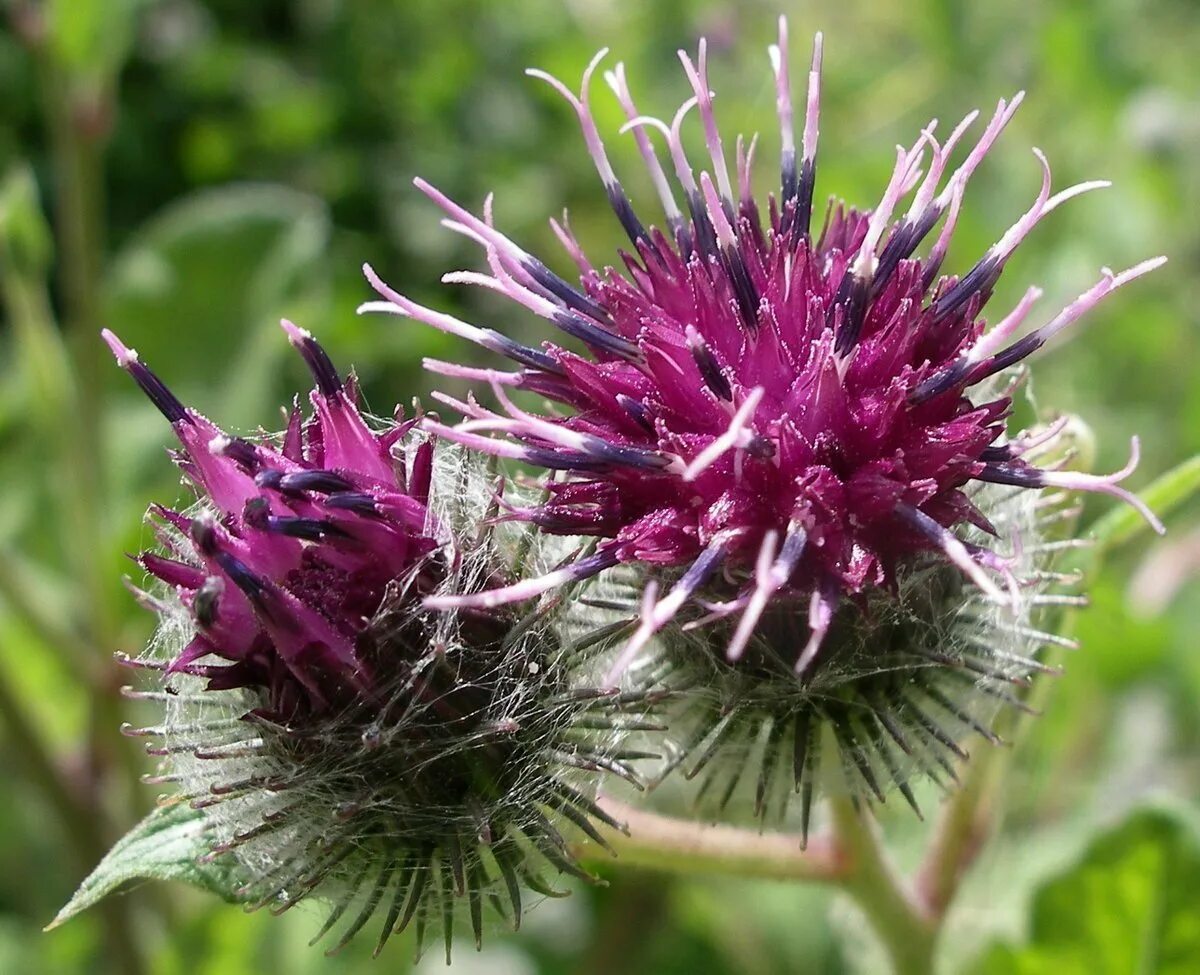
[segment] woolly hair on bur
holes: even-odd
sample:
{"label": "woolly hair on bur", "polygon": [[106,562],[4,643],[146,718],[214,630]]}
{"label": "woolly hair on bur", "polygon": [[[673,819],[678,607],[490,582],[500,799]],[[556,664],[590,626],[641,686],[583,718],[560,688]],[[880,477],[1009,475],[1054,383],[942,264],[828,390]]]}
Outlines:
{"label": "woolly hair on bur", "polygon": [[[1042,180],[1032,206],[961,276],[941,273],[970,179],[1016,112],[1024,93],[1000,102],[956,169],[951,161],[979,114],[972,111],[941,141],[932,122],[909,148],[900,147],[881,199],[868,211],[831,200],[823,221],[813,224],[823,39],[815,39],[799,141],[793,111],[786,22],[780,19],[778,45],[770,48],[781,136],[780,191],[761,209],[749,189],[756,142],[738,139],[732,168],[717,124],[704,41],[696,59],[679,52],[691,96],[668,123],[643,114],[634,101],[621,64],[605,75],[661,201],[666,228],[649,227],[638,215],[612,167],[589,102],[604,50],[587,66],[578,92],[540,70],[528,73],[552,85],[575,113],[608,199],[631,244],[614,267],[593,265],[564,220],[551,223],[579,275],[572,284],[495,227],[490,197],[480,217],[420,179],[416,185],[446,213],[445,225],[483,248],[487,270],[448,273],[444,280],[494,290],[563,332],[572,348],[548,341],[535,348],[407,299],[365,267],[378,298],[359,309],[412,318],[505,356],[514,364],[505,372],[430,361],[433,372],[489,386],[498,406],[441,397],[465,417],[457,426],[428,422],[427,430],[469,447],[554,471],[545,501],[509,512],[547,532],[596,537],[595,551],[540,578],[431,601],[440,607],[493,607],[521,601],[619,565],[636,566],[646,580],[638,626],[607,675],[615,683],[667,628],[688,625],[698,657],[739,665],[773,633],[785,640],[771,666],[786,687],[828,688],[844,670],[847,620],[878,618],[888,600],[928,602],[912,574],[919,569],[954,601],[994,603],[1021,626],[1023,579],[986,501],[993,486],[1032,494],[1045,488],[1106,493],[1135,506],[1158,531],[1156,517],[1120,484],[1137,465],[1138,442],[1125,469],[1101,476],[1032,463],[1038,440],[1008,435],[1011,392],[995,382],[1119,288],[1163,264],[1159,257],[1101,279],[1041,325],[1016,338],[1041,294],[1036,287],[991,322],[982,314],[1011,255],[1040,222],[1066,201],[1109,184],[1096,180],[1053,192],[1049,163],[1034,149]],[[683,126],[695,109],[708,171],[697,172],[684,146]],[[867,641],[855,672],[887,668],[875,642]],[[553,404],[543,412],[516,399],[524,391]],[[989,680],[963,659],[952,668]],[[875,708],[873,717],[886,731],[889,712]],[[665,140],[667,166],[652,141]],[[750,665],[735,680],[754,681]]]}
{"label": "woolly hair on bur", "polygon": [[161,722],[125,733],[157,739],[147,750],[163,759],[155,782],[175,784],[167,802],[187,802],[204,813],[211,858],[234,863],[241,885],[231,893],[251,907],[281,912],[312,898],[331,905],[313,943],[329,934],[337,951],[376,917],[377,949],[412,922],[420,954],[428,929],[442,929],[448,957],[456,918],[465,915],[478,946],[486,907],[519,926],[528,891],[554,897],[553,873],[592,878],[576,864],[567,838],[575,833],[605,845],[597,824],[619,827],[595,802],[599,776],[612,775],[640,785],[622,735],[652,728],[651,696],[627,685],[620,694],[596,689],[611,628],[565,630],[556,599],[529,610],[429,610],[422,599],[504,583],[523,571],[544,571],[554,554],[524,526],[498,524],[487,459],[431,440],[401,418],[371,425],[361,416],[355,383],[342,380],[319,345],[302,329],[283,325],[316,377],[311,420],[294,405],[282,436],[230,437],[175,397],[114,335],[105,334],[116,357],[171,422],[182,446],[176,458],[199,497],[189,510],[155,509],[160,549],[138,557],[153,582],[144,598],[162,617],[162,629],[145,657],[129,661],[158,679],[152,687],[129,692],[162,707]]}

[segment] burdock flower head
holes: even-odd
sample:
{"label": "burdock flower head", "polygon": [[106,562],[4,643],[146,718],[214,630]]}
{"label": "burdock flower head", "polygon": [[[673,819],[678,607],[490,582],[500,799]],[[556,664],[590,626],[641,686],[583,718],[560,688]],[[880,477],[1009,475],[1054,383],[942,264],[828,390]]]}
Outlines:
{"label": "burdock flower head", "polygon": [[[1010,256],[1041,220],[1065,201],[1105,184],[1091,181],[1053,193],[1049,165],[1038,150],[1042,183],[1032,207],[961,276],[941,274],[968,182],[1023,98],[1002,101],[956,169],[950,162],[978,113],[971,113],[941,142],[931,122],[910,148],[899,148],[890,180],[870,211],[831,202],[819,227],[813,228],[822,41],[816,36],[798,147],[796,139],[784,20],[771,51],[782,141],[780,190],[763,213],[749,192],[754,143],[738,139],[732,168],[717,125],[703,41],[696,60],[679,53],[692,94],[669,123],[639,114],[620,65],[604,76],[624,111],[665,213],[664,230],[642,221],[615,175],[591,111],[591,84],[605,52],[588,65],[579,93],[537,70],[573,107],[609,200],[632,245],[615,268],[593,266],[564,221],[551,224],[580,273],[576,286],[495,229],[489,201],[481,219],[422,180],[416,184],[447,212],[447,225],[483,247],[490,273],[460,272],[446,278],[498,291],[576,340],[575,350],[550,342],[537,349],[414,303],[365,270],[382,299],[362,308],[408,316],[507,356],[518,368],[501,372],[431,362],[431,369],[491,385],[501,410],[450,400],[467,418],[457,427],[428,423],[428,429],[459,444],[563,473],[547,479],[545,502],[508,511],[548,532],[599,537],[596,551],[539,579],[433,601],[442,606],[494,608],[625,563],[647,570],[639,626],[608,675],[613,682],[668,624],[709,625],[708,649],[787,692],[774,734],[795,733],[797,785],[806,759],[815,688],[830,674],[885,738],[891,718],[855,693],[854,674],[943,666],[964,670],[961,650],[943,647],[942,663],[894,656],[896,640],[869,631],[834,640],[837,627],[871,627],[878,599],[914,595],[905,574],[920,570],[945,594],[962,588],[928,566],[941,564],[989,602],[1012,609],[1011,629],[1027,628],[1020,606],[1033,581],[984,500],[1048,487],[1115,494],[1158,522],[1120,483],[1137,461],[1106,477],[1035,466],[1029,454],[1056,434],[1008,437],[1011,391],[996,380],[1120,287],[1163,263],[1161,258],[1110,272],[1045,323],[1016,337],[1041,293],[1032,287],[1012,310],[986,320],[983,310]],[[695,108],[708,154],[699,173],[684,150],[683,125]],[[1002,681],[1033,662],[1006,667],[1000,647],[975,672]],[[513,402],[515,391],[527,391],[568,408],[538,413]],[[664,137],[673,184],[650,137]],[[847,645],[866,657],[846,671]],[[712,743],[729,729],[706,724]]]}
{"label": "burdock flower head", "polygon": [[344,919],[339,948],[378,912],[385,912],[378,945],[415,919],[419,939],[429,924],[443,928],[448,952],[458,904],[463,903],[478,942],[485,900],[519,924],[523,887],[554,894],[543,875],[547,869],[586,876],[572,858],[561,824],[599,840],[594,820],[616,825],[594,802],[594,772],[635,778],[614,740],[613,728],[638,726],[640,718],[614,714],[637,707],[640,697],[588,691],[589,653],[603,643],[594,635],[566,642],[551,610],[442,612],[422,608],[422,598],[494,585],[515,570],[512,558],[537,563],[537,544],[514,545],[487,522],[490,487],[478,460],[412,431],[413,420],[367,423],[357,406],[356,385],[342,379],[311,335],[285,321],[283,328],[316,377],[310,420],[294,404],[283,435],[234,438],[182,403],[111,332],[104,335],[116,357],[171,423],[183,448],[175,458],[198,494],[198,503],[183,512],[157,508],[162,548],[138,559],[160,585],[148,595],[165,619],[150,655],[134,662],[161,674],[161,687],[135,694],[164,704],[161,725],[127,732],[162,738],[163,776],[206,818],[211,858],[228,857],[241,877],[240,899],[283,911],[313,895],[334,905],[318,939]]}

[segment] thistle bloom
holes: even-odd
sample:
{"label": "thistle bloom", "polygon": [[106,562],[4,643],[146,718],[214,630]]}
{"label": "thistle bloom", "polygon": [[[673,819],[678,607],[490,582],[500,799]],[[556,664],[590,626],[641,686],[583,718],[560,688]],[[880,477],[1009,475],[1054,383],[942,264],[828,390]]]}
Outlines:
{"label": "thistle bloom", "polygon": [[[647,566],[671,585],[661,597],[654,580],[645,589],[639,627],[608,676],[614,682],[647,642],[686,607],[728,622],[727,658],[741,658],[771,606],[803,607],[807,632],[788,649],[795,673],[810,681],[826,657],[821,647],[840,605],[864,606],[875,592],[896,590],[902,567],[933,553],[996,604],[1014,603],[1021,586],[987,516],[971,498],[979,485],[1098,491],[1122,498],[1160,529],[1153,515],[1119,484],[1137,464],[1137,442],[1127,468],[1104,476],[1035,467],[1027,457],[1039,441],[1006,435],[1011,396],[990,380],[1026,358],[1115,290],[1163,263],[1162,257],[1102,278],[1044,324],[1015,338],[1041,292],[1034,288],[990,327],[982,312],[1008,259],[1038,223],[1063,202],[1106,183],[1090,181],[1053,193],[1049,165],[1036,149],[1043,180],[1033,206],[961,277],[940,273],[970,178],[1023,99],[1002,100],[961,163],[951,171],[951,158],[978,114],[970,114],[941,142],[931,122],[909,149],[900,148],[883,196],[869,212],[831,202],[818,233],[813,230],[822,40],[816,37],[798,148],[790,89],[786,23],[781,19],[779,44],[771,49],[782,143],[780,192],[763,215],[749,190],[755,143],[738,139],[732,172],[715,118],[703,41],[696,61],[679,53],[692,94],[669,123],[639,114],[620,65],[605,77],[625,113],[666,215],[664,231],[642,222],[613,171],[590,108],[591,84],[605,52],[588,65],[579,93],[537,70],[575,109],[587,148],[633,250],[620,254],[623,270],[592,265],[564,222],[551,225],[580,272],[579,286],[569,283],[494,227],[488,201],[482,220],[422,180],[416,184],[447,212],[447,225],[483,247],[490,272],[448,274],[445,279],[493,289],[547,320],[586,349],[581,353],[548,341],[536,349],[413,302],[364,269],[381,298],[361,309],[408,316],[502,354],[519,366],[504,372],[431,362],[433,371],[489,384],[501,410],[442,397],[467,417],[458,427],[429,423],[427,429],[466,446],[566,474],[546,481],[547,500],[508,512],[550,533],[599,537],[594,553],[544,575],[486,591],[434,599],[439,606],[490,607],[518,601],[625,562]],[[708,156],[698,175],[683,147],[682,127],[692,108],[698,112]],[[569,408],[568,415],[531,413],[511,401],[511,391],[528,391]],[[657,130],[665,139],[674,186],[650,137]],[[980,542],[959,537],[971,525],[982,533]],[[917,252],[939,225],[931,248]]]}
{"label": "thistle bloom", "polygon": [[[338,708],[374,690],[378,663],[358,640],[393,581],[413,576],[417,591],[431,587],[418,571],[437,545],[428,511],[433,445],[429,440],[415,450],[408,470],[390,452],[414,423],[396,422],[378,435],[365,424],[354,403],[354,386],[345,386],[325,353],[309,334],[286,321],[283,329],[310,366],[318,386],[311,397],[317,420],[305,427],[299,405],[294,404],[279,448],[227,435],[207,419],[187,407],[111,331],[103,333],[120,366],[128,371],[172,425],[184,450],[175,459],[208,504],[196,515],[158,507],[157,513],[181,538],[167,536],[169,555],[145,551],[138,559],[145,571],[173,588],[196,625],[194,637],[169,663],[166,673],[201,673],[212,689],[259,687],[268,695],[263,716],[281,724]],[[210,655],[224,662],[197,668],[195,662]]]}
{"label": "thistle bloom", "polygon": [[457,905],[464,902],[478,944],[485,900],[519,925],[523,887],[556,894],[543,877],[546,868],[583,877],[559,828],[564,824],[603,844],[594,822],[618,825],[593,802],[596,775],[607,772],[636,781],[614,731],[643,725],[636,691],[613,698],[580,681],[605,634],[585,634],[567,644],[551,612],[439,612],[422,608],[422,598],[485,587],[514,570],[509,546],[487,522],[488,484],[479,459],[411,433],[413,420],[369,425],[358,410],[355,383],[343,380],[311,335],[285,321],[284,330],[315,376],[311,420],[294,404],[281,437],[233,438],[183,403],[110,332],[104,335],[116,357],[171,423],[183,448],[175,458],[197,491],[199,503],[185,512],[159,508],[161,551],[143,553],[138,561],[160,586],[146,597],[165,618],[153,653],[132,663],[161,673],[161,686],[131,695],[159,702],[166,712],[160,726],[125,731],[162,739],[163,774],[153,780],[178,783],[178,800],[203,811],[211,839],[208,858],[230,857],[244,882],[233,894],[253,905],[283,911],[313,895],[334,904],[318,940],[347,916],[337,947],[344,945],[378,911],[386,911],[378,946],[415,919],[419,948],[429,922],[442,927],[448,955]]}

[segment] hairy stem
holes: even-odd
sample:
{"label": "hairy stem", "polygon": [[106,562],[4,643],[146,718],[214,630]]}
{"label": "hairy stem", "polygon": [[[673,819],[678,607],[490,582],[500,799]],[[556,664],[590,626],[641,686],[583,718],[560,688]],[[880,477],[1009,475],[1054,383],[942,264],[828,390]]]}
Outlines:
{"label": "hairy stem", "polygon": [[[599,805],[615,819],[628,825],[629,835],[610,829],[605,829],[605,837],[615,851],[620,865],[667,871],[680,874],[729,874],[743,877],[834,884],[841,882],[845,872],[844,859],[837,847],[827,839],[815,838],[802,851],[799,837],[775,832],[759,833],[723,825],[711,825],[686,821],[636,808],[611,798],[600,798]],[[605,859],[593,845],[577,851],[582,858],[598,864]]]}
{"label": "hairy stem", "polygon": [[[911,894],[884,852],[873,825],[847,796],[831,798],[833,837],[815,837],[803,851],[798,836],[772,832],[760,833],[728,826],[696,823],[642,810],[609,798],[599,800],[606,813],[629,826],[629,835],[607,829],[606,838],[616,852],[620,865],[686,874],[726,874],[742,877],[827,884],[844,890],[858,904],[883,943],[897,975],[927,975],[931,972],[940,919],[929,912],[920,900]],[[580,857],[599,864],[602,860],[594,846],[578,849]]]}

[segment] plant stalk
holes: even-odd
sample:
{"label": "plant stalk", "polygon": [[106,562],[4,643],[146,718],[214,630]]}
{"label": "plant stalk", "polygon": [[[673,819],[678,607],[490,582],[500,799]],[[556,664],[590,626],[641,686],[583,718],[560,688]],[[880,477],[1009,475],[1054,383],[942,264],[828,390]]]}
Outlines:
{"label": "plant stalk", "polygon": [[[626,825],[628,833],[605,827],[603,834],[622,866],[665,871],[677,874],[721,874],[764,879],[801,881],[829,884],[837,883],[844,874],[845,864],[838,850],[827,839],[815,838],[802,850],[799,837],[776,832],[759,833],[730,826],[691,822],[640,809],[609,797],[601,797],[597,803],[610,817]],[[586,845],[576,851],[579,857],[596,865],[607,861],[595,845]]]}
{"label": "plant stalk", "polygon": [[887,953],[894,975],[930,975],[934,970],[935,949],[940,929],[940,919],[930,914],[896,871],[881,844],[876,826],[866,813],[846,794],[832,795],[828,801],[832,817],[835,841],[849,864],[846,877],[840,885],[864,913]]}
{"label": "plant stalk", "polygon": [[[107,845],[101,821],[77,793],[40,736],[4,673],[0,670],[0,721],[13,752],[21,761],[29,778],[34,782],[54,810],[66,840],[70,845],[83,869],[90,870],[104,855]],[[120,898],[100,904],[112,969],[125,975],[142,975],[146,970],[132,917]]]}
{"label": "plant stalk", "polygon": [[[930,975],[940,919],[930,914],[894,870],[879,841],[874,827],[846,796],[830,798],[834,828],[832,837],[814,837],[803,850],[798,836],[774,832],[761,833],[729,826],[701,824],[646,811],[610,798],[599,799],[602,810],[628,827],[629,833],[606,829],[605,838],[614,849],[620,865],[685,874],[722,874],[753,878],[826,884],[842,889],[859,905],[882,941],[897,975]],[[575,851],[594,864],[602,861],[593,845]]]}

